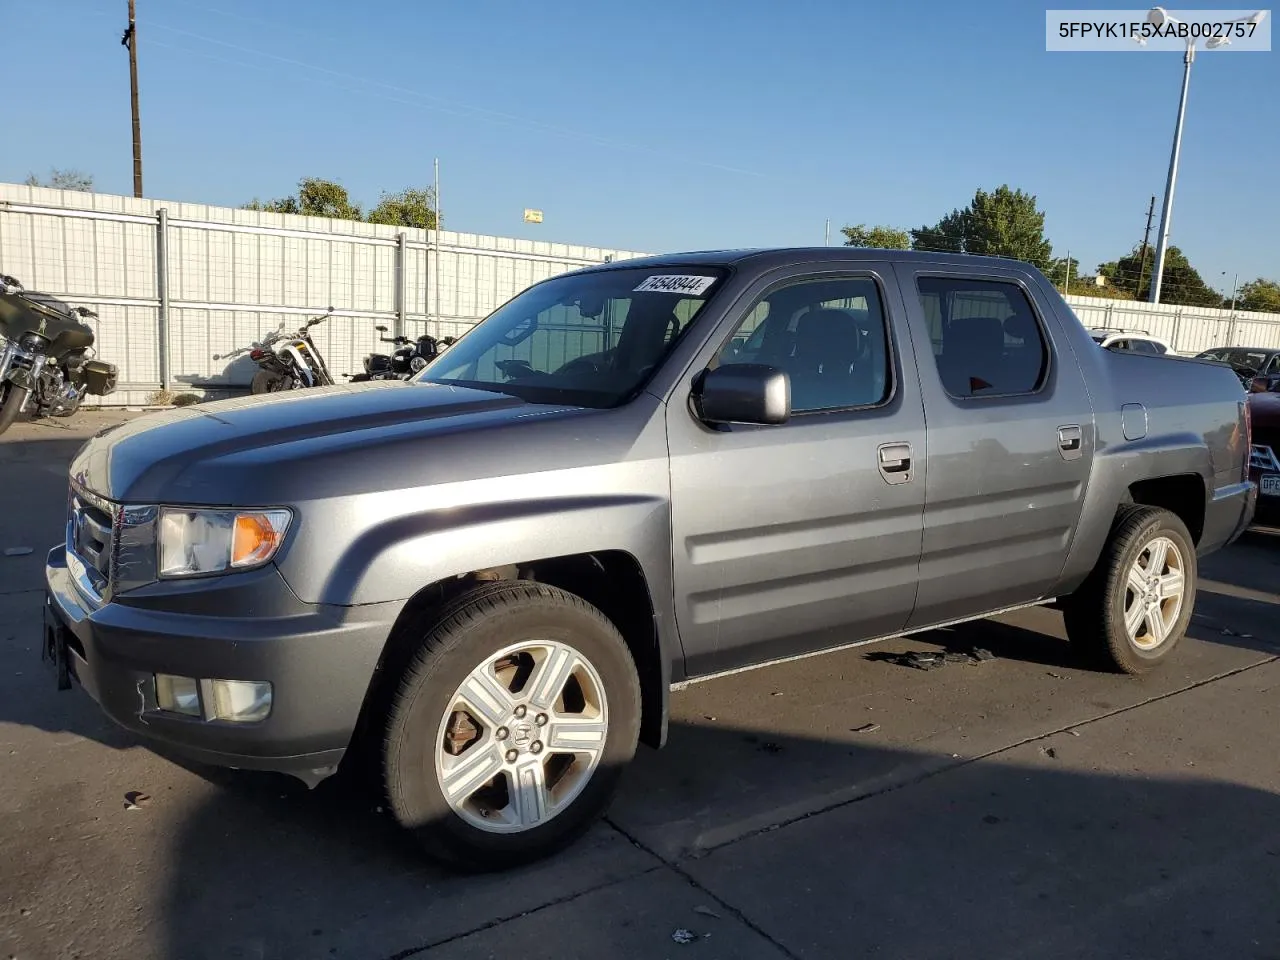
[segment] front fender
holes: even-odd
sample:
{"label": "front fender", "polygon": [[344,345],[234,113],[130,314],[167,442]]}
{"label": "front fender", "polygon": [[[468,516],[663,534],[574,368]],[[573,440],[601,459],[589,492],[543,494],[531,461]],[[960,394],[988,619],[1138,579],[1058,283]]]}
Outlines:
{"label": "front fender", "polygon": [[30,391],[34,390],[35,383],[30,367],[22,366],[24,367],[12,367],[8,372],[5,378],[6,381],[16,387]]}
{"label": "front fender", "polygon": [[669,569],[666,547],[670,513],[666,499],[636,495],[600,495],[499,502],[441,511],[427,510],[379,522],[351,539],[329,568],[322,582],[310,590],[305,578],[295,584],[291,578],[293,563],[283,562],[286,577],[301,597],[315,591],[314,601],[344,606],[406,599],[427,584],[476,571],[542,559],[620,549],[635,556],[651,582],[655,565]]}

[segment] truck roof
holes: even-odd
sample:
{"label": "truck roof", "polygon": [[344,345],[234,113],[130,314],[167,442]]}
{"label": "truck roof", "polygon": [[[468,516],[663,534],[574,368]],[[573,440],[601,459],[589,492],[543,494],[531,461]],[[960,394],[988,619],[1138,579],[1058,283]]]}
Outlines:
{"label": "truck roof", "polygon": [[605,269],[659,266],[731,265],[752,261],[783,264],[798,261],[906,261],[953,264],[972,268],[984,265],[1008,268],[1014,266],[1035,271],[1033,264],[1011,258],[955,253],[838,246],[743,248],[679,252],[615,261],[602,265]]}

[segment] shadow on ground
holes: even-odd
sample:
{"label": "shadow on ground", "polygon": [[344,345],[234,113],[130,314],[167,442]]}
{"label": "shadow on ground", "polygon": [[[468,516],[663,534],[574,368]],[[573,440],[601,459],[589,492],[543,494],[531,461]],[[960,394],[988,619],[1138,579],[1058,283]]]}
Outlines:
{"label": "shadow on ground", "polygon": [[[991,764],[971,765],[953,789],[915,800],[911,818],[887,824],[893,835],[876,832],[884,811],[868,811],[866,824],[854,820],[828,838],[844,850],[804,869],[815,848],[797,845],[786,891],[766,869],[752,877],[734,869],[733,884],[749,899],[806,899],[799,882],[846,907],[821,921],[885,956],[995,956],[1073,916],[1082,922],[1063,956],[1276,956],[1265,951],[1235,952],[1251,942],[1275,944],[1280,798],[1268,792],[1216,783],[1153,780]],[[423,861],[386,817],[358,804],[340,781],[310,793],[276,777],[246,774],[224,780],[225,788],[186,821],[171,850],[156,851],[174,866],[163,912],[165,935],[159,956],[194,958],[402,958],[441,944],[468,957],[464,934],[581,894],[581,907],[546,907],[566,912],[566,922],[551,925],[552,941],[527,945],[523,955],[568,958],[665,956],[675,928],[718,929],[706,915],[691,915],[686,905],[646,902],[643,885],[626,911],[604,913],[590,907],[599,890],[643,874],[654,863],[613,838],[604,826],[563,857],[509,874],[453,877]],[[788,755],[824,748],[853,778],[863,766],[926,766],[929,758],[877,749],[779,738],[775,776],[788,777]],[[750,733],[680,725],[671,736],[698,754],[713,755]],[[776,956],[763,938],[746,948],[724,935],[698,946],[698,956]],[[695,896],[731,925],[734,914],[707,888]],[[624,791],[645,792],[643,777],[624,778]],[[1122,925],[1094,923],[1118,912],[1132,917]],[[1184,915],[1185,895],[1196,888],[1195,913]],[[1029,948],[1019,956],[1061,955]],[[718,802],[714,791],[701,798],[711,808]],[[601,856],[614,860],[614,869],[600,869]],[[962,943],[978,953],[952,952]]]}

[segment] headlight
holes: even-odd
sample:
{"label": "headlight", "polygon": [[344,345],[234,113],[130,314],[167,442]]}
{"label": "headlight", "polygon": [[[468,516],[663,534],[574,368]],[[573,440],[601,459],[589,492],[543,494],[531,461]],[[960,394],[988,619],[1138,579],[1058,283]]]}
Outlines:
{"label": "headlight", "polygon": [[417,373],[426,367],[427,361],[422,356],[413,356],[410,362],[411,371]]}
{"label": "headlight", "polygon": [[22,349],[29,352],[43,351],[49,344],[49,339],[35,332],[28,332],[20,338],[19,344]]}
{"label": "headlight", "polygon": [[289,510],[244,511],[192,510],[177,508],[161,508],[158,534],[159,574],[163,577],[184,577],[257,567],[267,563],[278,550],[291,519]]}

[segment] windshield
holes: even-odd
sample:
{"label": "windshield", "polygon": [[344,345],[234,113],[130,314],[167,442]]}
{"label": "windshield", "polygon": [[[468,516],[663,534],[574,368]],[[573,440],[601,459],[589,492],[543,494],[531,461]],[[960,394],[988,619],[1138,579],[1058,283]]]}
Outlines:
{"label": "windshield", "polygon": [[716,268],[612,269],[555,278],[528,289],[486,318],[421,372],[418,381],[493,390],[536,402],[611,408],[632,398],[645,384],[720,285],[726,271]]}

